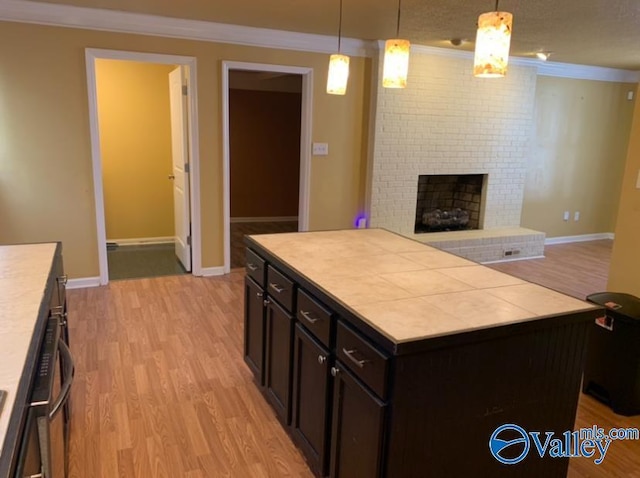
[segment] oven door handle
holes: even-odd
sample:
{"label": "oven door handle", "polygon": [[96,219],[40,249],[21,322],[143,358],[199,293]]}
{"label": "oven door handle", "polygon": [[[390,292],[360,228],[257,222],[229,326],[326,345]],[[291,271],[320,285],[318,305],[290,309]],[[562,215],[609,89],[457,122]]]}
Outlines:
{"label": "oven door handle", "polygon": [[60,393],[53,404],[49,414],[49,419],[52,420],[61,409],[68,399],[69,397],[74,376],[75,368],[72,355],[69,348],[63,340],[59,340],[58,345],[59,352],[62,358],[64,371],[65,382],[62,384]]}

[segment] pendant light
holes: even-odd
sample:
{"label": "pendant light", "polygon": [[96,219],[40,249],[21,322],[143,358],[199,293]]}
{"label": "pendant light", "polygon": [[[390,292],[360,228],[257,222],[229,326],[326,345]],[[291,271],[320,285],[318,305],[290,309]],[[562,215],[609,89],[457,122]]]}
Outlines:
{"label": "pendant light", "polygon": [[327,93],[337,95],[345,95],[347,87],[349,72],[349,57],[340,53],[341,49],[342,6],[343,2],[344,1],[340,0],[339,26],[338,31],[338,53],[330,56],[327,84]]}
{"label": "pendant light", "polygon": [[383,65],[383,79],[382,86],[386,88],[405,88],[407,84],[407,79],[409,63],[410,44],[409,40],[399,39],[400,20],[401,8],[401,0],[398,0],[397,27],[395,39],[390,39],[385,42],[385,51]]}
{"label": "pendant light", "polygon": [[496,0],[495,11],[485,13],[479,16],[474,59],[474,77],[481,77],[490,78],[497,77],[503,77],[506,72],[508,63],[513,16],[511,13],[498,11],[498,6],[499,0]]}

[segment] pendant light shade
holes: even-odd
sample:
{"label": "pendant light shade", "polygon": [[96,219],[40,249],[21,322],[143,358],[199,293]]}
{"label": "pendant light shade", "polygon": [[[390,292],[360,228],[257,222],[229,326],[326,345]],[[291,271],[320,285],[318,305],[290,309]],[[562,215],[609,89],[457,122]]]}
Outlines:
{"label": "pendant light shade", "polygon": [[341,49],[342,8],[343,1],[341,0],[340,1],[338,37],[338,53],[330,56],[329,67],[327,81],[327,93],[337,95],[345,95],[347,87],[349,72],[349,57],[340,53]]}
{"label": "pendant light shade", "polygon": [[410,41],[401,39],[391,39],[386,41],[385,46],[385,50],[383,72],[383,87],[388,88],[405,88],[407,84],[408,69],[409,65]]}
{"label": "pendant light shade", "polygon": [[345,95],[347,87],[349,72],[349,63],[350,59],[348,56],[340,54],[334,54],[330,56],[327,86],[327,93],[337,95]]}
{"label": "pendant light shade", "polygon": [[474,65],[474,76],[487,78],[498,77],[503,77],[506,72],[508,64],[513,17],[511,13],[495,11],[482,14],[479,16],[475,50]]}
{"label": "pendant light shade", "polygon": [[386,88],[405,88],[407,85],[407,80],[409,64],[410,44],[409,40],[399,39],[401,7],[401,0],[398,0],[397,25],[396,34],[396,38],[385,41],[385,51],[383,63],[383,77],[382,86]]}

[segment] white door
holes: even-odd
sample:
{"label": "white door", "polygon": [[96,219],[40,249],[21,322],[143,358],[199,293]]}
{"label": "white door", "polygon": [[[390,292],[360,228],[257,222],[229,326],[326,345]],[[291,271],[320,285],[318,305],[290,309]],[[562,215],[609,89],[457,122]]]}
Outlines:
{"label": "white door", "polygon": [[172,173],[174,205],[175,229],[175,252],[186,271],[191,271],[191,265],[189,187],[189,176],[188,171],[189,154],[187,136],[188,132],[187,111],[187,94],[182,85],[186,85],[184,67],[178,67],[169,74],[172,147],[172,153],[173,169]]}

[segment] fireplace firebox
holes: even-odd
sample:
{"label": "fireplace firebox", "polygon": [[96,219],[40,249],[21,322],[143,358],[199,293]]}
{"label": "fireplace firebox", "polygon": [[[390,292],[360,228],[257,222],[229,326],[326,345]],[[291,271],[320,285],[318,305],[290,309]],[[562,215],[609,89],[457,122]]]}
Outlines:
{"label": "fireplace firebox", "polygon": [[418,179],[418,188],[415,224],[415,233],[421,233],[475,229],[479,229],[482,217],[483,187],[486,181],[486,175],[480,174],[466,174],[462,175],[420,175]]}

